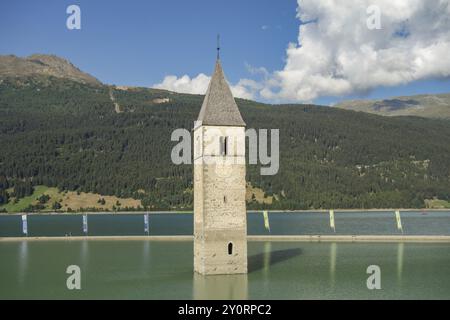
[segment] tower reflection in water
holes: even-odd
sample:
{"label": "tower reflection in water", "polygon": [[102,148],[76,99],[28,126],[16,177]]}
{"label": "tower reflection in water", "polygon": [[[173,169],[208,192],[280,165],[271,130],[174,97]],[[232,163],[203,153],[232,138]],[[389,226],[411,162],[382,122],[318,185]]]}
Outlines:
{"label": "tower reflection in water", "polygon": [[399,242],[397,246],[397,280],[399,284],[400,285],[401,285],[403,269],[403,264],[404,248],[404,244],[403,242]]}
{"label": "tower reflection in water", "polygon": [[195,273],[194,272],[193,287],[193,298],[197,300],[244,300],[248,299],[248,279],[247,274],[233,275],[215,275],[205,276]]}
{"label": "tower reflection in water", "polygon": [[28,246],[28,241],[24,240],[26,241],[21,241],[19,247],[18,245],[19,250],[18,259],[18,272],[17,270],[18,282],[21,286],[22,285],[24,284],[28,269],[28,257],[29,253]]}
{"label": "tower reflection in water", "polygon": [[330,281],[331,289],[334,290],[335,288],[336,274],[336,270],[337,250],[337,243],[333,242],[334,243],[330,243]]}

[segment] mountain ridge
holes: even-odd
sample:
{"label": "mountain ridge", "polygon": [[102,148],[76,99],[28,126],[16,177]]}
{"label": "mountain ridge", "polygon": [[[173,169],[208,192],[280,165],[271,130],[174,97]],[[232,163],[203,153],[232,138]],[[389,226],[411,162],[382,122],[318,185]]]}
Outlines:
{"label": "mountain ridge", "polygon": [[13,55],[0,55],[0,79],[4,79],[10,77],[14,78],[44,76],[50,76],[67,79],[81,83],[95,85],[103,85],[100,81],[91,75],[82,71],[71,63],[70,61],[55,55],[39,54],[33,54],[24,58]]}
{"label": "mountain ridge", "polygon": [[383,116],[415,116],[427,118],[437,118],[450,119],[450,93],[445,93],[441,94],[426,94],[395,97],[387,99],[371,100],[349,100],[335,105],[334,107],[342,109],[376,114]]}
{"label": "mountain ridge", "polygon": [[[33,54],[26,57],[19,57],[15,55],[0,55],[0,81],[9,78],[32,78],[44,80],[49,76],[74,81],[80,83],[98,86],[107,86],[125,90],[138,90],[142,89],[159,90],[157,89],[134,86],[117,86],[104,84],[88,73],[82,71],[68,60],[64,58],[51,54]],[[334,105],[335,108],[360,112],[370,113],[383,116],[415,116],[427,118],[435,118],[450,119],[450,93],[444,93],[442,94],[425,94],[409,96],[392,97],[387,99],[369,100],[348,100]],[[167,91],[168,94],[180,94],[172,91]]]}

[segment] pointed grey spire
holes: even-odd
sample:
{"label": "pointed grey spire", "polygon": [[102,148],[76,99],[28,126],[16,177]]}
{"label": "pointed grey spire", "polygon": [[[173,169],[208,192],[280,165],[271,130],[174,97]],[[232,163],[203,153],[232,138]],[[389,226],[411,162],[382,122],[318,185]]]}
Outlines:
{"label": "pointed grey spire", "polygon": [[226,80],[221,65],[219,58],[216,62],[215,70],[208,87],[201,109],[198,119],[203,125],[220,126],[234,126],[245,127],[246,125],[242,118],[229,86]]}

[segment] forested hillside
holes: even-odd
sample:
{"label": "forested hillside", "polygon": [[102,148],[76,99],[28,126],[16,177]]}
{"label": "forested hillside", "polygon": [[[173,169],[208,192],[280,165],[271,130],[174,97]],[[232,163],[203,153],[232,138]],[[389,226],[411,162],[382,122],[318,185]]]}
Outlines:
{"label": "forested hillside", "polygon": [[[170,152],[175,143],[170,141],[171,132],[177,128],[191,129],[199,111],[203,97],[142,88],[119,88],[87,84],[48,76],[35,76],[23,78],[4,78],[0,83],[0,205],[13,196],[27,195],[29,186],[45,185],[59,189],[141,199],[143,206],[155,209],[192,208],[192,167],[188,165],[176,166],[171,163]],[[275,198],[271,205],[250,201],[248,208],[269,207],[275,209],[423,207],[426,199],[450,200],[450,121],[407,117],[390,118],[338,109],[308,105],[268,105],[237,99],[238,104],[248,128],[280,128],[280,169],[278,175],[261,177],[257,166],[248,166],[247,181]]]}

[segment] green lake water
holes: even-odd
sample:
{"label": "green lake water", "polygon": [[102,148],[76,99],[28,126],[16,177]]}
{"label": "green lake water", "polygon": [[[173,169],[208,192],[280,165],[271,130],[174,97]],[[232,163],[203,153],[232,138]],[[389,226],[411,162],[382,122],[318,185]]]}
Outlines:
{"label": "green lake water", "polygon": [[[248,250],[249,260],[249,271],[248,275],[228,276],[200,276],[193,273],[192,242],[163,242],[143,240],[79,240],[61,241],[0,241],[0,299],[16,299],[20,298],[45,299],[237,299],[450,299],[450,244],[428,243],[315,243],[293,242],[249,242]],[[81,290],[68,290],[66,286],[66,268],[70,265],[78,265],[81,270]],[[381,290],[367,290],[366,281],[369,276],[366,272],[368,265],[378,265],[381,269]]]}

